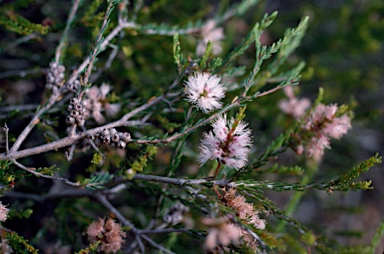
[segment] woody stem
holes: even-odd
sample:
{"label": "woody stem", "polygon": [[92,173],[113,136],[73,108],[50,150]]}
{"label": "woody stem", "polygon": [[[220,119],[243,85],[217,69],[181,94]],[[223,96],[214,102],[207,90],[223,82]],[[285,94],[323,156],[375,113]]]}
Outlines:
{"label": "woody stem", "polygon": [[219,161],[214,174],[214,178],[215,180],[219,172],[221,165],[221,164]]}

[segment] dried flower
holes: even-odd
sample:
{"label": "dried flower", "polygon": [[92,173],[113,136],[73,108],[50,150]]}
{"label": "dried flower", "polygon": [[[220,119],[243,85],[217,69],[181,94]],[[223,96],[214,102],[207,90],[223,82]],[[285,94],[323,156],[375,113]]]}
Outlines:
{"label": "dried flower", "polygon": [[222,107],[220,100],[225,96],[223,87],[220,83],[220,78],[215,75],[212,75],[208,73],[195,73],[194,75],[189,77],[186,83],[188,101],[196,105],[197,108],[202,109],[203,113],[207,113],[213,110],[218,109]]}
{"label": "dried flower", "polygon": [[0,200],[0,221],[4,222],[7,218],[9,209],[4,206]]}
{"label": "dried flower", "polygon": [[204,53],[206,49],[208,42],[208,41],[217,42],[213,44],[213,54],[220,54],[222,50],[222,48],[220,44],[220,41],[224,39],[223,28],[219,27],[216,27],[216,22],[213,20],[211,20],[206,23],[206,25],[202,28],[201,32],[202,40],[200,40],[198,44],[196,50],[196,54],[201,57]]}
{"label": "dried flower", "polygon": [[288,100],[282,100],[279,102],[279,106],[281,110],[285,113],[293,116],[297,119],[301,117],[310,106],[310,102],[307,98],[301,99],[297,99],[294,95],[292,86],[287,86],[283,89],[288,98]]}
{"label": "dried flower", "polygon": [[198,158],[200,164],[204,164],[208,159],[217,159],[220,163],[225,164],[229,167],[232,167],[238,169],[242,167],[246,164],[251,145],[251,131],[247,128],[247,124],[242,121],[231,119],[228,123],[226,117],[227,116],[219,116],[217,120],[212,124],[213,130],[208,133],[204,133],[204,134],[200,148],[200,154]]}
{"label": "dried flower", "polygon": [[98,221],[91,223],[87,229],[88,240],[92,243],[98,241],[102,241],[98,248],[99,251],[103,251],[107,253],[111,252],[115,253],[120,250],[124,241],[123,238],[126,234],[121,230],[121,224],[115,223],[113,219],[109,219],[106,221],[103,219],[99,218]]}

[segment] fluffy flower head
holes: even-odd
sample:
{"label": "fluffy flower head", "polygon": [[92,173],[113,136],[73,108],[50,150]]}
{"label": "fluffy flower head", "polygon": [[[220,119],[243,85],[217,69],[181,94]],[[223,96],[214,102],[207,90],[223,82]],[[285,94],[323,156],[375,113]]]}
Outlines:
{"label": "fluffy flower head", "polygon": [[312,137],[307,143],[305,148],[307,152],[308,156],[313,158],[317,161],[320,161],[323,155],[325,148],[330,149],[330,138],[339,139],[345,134],[346,134],[351,127],[351,120],[349,116],[345,115],[338,117],[335,115],[339,107],[335,104],[330,105],[318,104],[314,110],[309,116],[304,126],[303,127],[307,132],[312,133]]}
{"label": "fluffy flower head", "polygon": [[213,129],[214,130],[204,134],[200,148],[200,154],[198,158],[200,163],[203,164],[209,159],[213,160],[216,159],[221,163],[225,164],[229,167],[238,169],[242,167],[246,164],[251,145],[251,132],[247,127],[246,123],[233,119],[227,122],[226,116],[219,116],[217,120],[212,125]]}
{"label": "fluffy flower head", "polygon": [[190,76],[186,82],[186,86],[187,100],[203,111],[203,113],[207,113],[213,110],[218,109],[222,107],[220,100],[225,96],[223,87],[220,83],[220,78],[215,75],[212,75],[208,73],[195,73],[194,75]]}
{"label": "fluffy flower head", "polygon": [[87,230],[88,239],[91,242],[101,241],[101,244],[99,246],[99,251],[103,251],[107,253],[115,253],[120,250],[124,241],[123,238],[126,234],[122,230],[120,224],[115,223],[114,219],[109,219],[106,221],[100,218],[98,220],[90,224]]}

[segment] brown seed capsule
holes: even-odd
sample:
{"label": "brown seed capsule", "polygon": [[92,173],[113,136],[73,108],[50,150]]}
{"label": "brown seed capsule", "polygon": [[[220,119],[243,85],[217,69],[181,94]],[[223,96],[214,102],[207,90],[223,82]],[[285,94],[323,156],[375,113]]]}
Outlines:
{"label": "brown seed capsule", "polygon": [[85,120],[84,116],[80,115],[76,118],[76,122],[78,126],[83,126],[85,124]]}
{"label": "brown seed capsule", "polygon": [[67,116],[66,119],[66,123],[69,125],[75,124],[75,118],[71,116]]}
{"label": "brown seed capsule", "polygon": [[111,140],[114,142],[119,142],[120,140],[120,138],[118,134],[114,134],[114,136],[113,134]]}
{"label": "brown seed capsule", "polygon": [[125,132],[121,137],[122,140],[127,143],[131,141],[131,137],[129,133]]}
{"label": "brown seed capsule", "polygon": [[71,116],[76,117],[80,115],[81,114],[77,111],[76,110],[72,110],[70,113]]}
{"label": "brown seed capsule", "polygon": [[109,131],[111,135],[117,134],[118,133],[116,129],[115,128],[111,128]]}
{"label": "brown seed capsule", "polygon": [[94,142],[97,147],[100,147],[101,143],[100,139],[96,139]]}
{"label": "brown seed capsule", "polygon": [[126,142],[125,142],[121,140],[118,142],[118,146],[120,149],[124,149],[126,146]]}
{"label": "brown seed capsule", "polygon": [[79,111],[80,112],[83,108],[83,106],[79,103],[74,105],[75,110]]}
{"label": "brown seed capsule", "polygon": [[104,128],[101,132],[101,135],[106,136],[110,134],[109,130],[105,128],[105,130]]}
{"label": "brown seed capsule", "polygon": [[103,139],[103,143],[105,144],[109,144],[111,140],[110,136],[104,136]]}

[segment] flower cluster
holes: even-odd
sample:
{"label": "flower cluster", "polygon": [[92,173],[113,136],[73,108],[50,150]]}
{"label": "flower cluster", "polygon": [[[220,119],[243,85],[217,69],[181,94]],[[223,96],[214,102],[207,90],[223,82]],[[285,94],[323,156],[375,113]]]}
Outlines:
{"label": "flower cluster", "polygon": [[[325,148],[330,148],[330,138],[339,139],[345,134],[346,134],[351,127],[351,119],[345,114],[338,117],[336,115],[338,108],[338,106],[334,104],[330,105],[318,104],[308,117],[305,122],[303,129],[304,130],[311,134],[310,140],[305,144],[305,149],[307,152],[308,156],[313,157],[317,161],[321,160]],[[304,150],[304,148],[301,144],[298,149],[300,150]]]}
{"label": "flower cluster", "polygon": [[111,88],[108,84],[102,84],[100,88],[96,86],[93,86],[86,91],[87,98],[83,100],[85,100],[87,106],[86,106],[90,113],[90,115],[98,124],[102,124],[106,122],[105,117],[100,113],[104,110],[108,117],[113,117],[117,114],[121,107],[119,103],[111,104],[107,101],[106,95],[110,92]]}
{"label": "flower cluster", "polygon": [[127,132],[119,132],[114,128],[110,128],[112,129],[102,129],[104,130],[98,132],[94,135],[90,135],[86,138],[93,140],[96,146],[100,146],[102,144],[107,144],[111,146],[113,148],[117,147],[121,149],[123,149],[126,147],[127,143],[131,141],[131,135]]}
{"label": "flower cluster", "polygon": [[209,41],[216,42],[218,42],[213,44],[213,54],[220,54],[222,50],[222,47],[219,42],[224,39],[224,37],[223,28],[219,27],[216,27],[216,22],[213,20],[211,20],[206,23],[206,25],[202,28],[201,33],[202,40],[200,40],[197,46],[196,51],[196,55],[200,56],[204,55],[207,45]]}
{"label": "flower cluster", "polygon": [[46,78],[46,88],[51,89],[55,92],[59,88],[63,85],[64,81],[65,71],[65,67],[62,65],[58,65],[57,63],[53,62],[51,62],[49,68]]}
{"label": "flower cluster", "polygon": [[65,85],[68,90],[73,93],[76,93],[79,89],[81,86],[81,84],[79,80],[77,79],[76,79],[72,82],[67,82]]}
{"label": "flower cluster", "polygon": [[294,94],[292,86],[287,86],[283,89],[285,93],[288,98],[288,100],[282,100],[279,102],[279,106],[282,111],[287,114],[291,115],[297,119],[304,115],[305,111],[309,108],[311,103],[310,103],[309,99],[306,98],[302,99],[297,99]]}
{"label": "flower cluster", "polygon": [[229,223],[227,218],[223,217],[224,218],[217,219],[207,218],[203,218],[202,222],[209,227],[208,234],[205,241],[204,246],[208,251],[209,249],[210,253],[215,253],[215,250],[219,244],[222,247],[227,246],[232,243],[232,244],[236,245],[240,244],[241,232],[241,228],[233,223]]}
{"label": "flower cluster", "polygon": [[210,159],[212,160],[216,159],[221,163],[233,168],[239,169],[247,163],[248,156],[252,142],[251,139],[251,131],[247,128],[247,124],[242,121],[233,119],[228,122],[225,115],[223,116],[219,116],[217,120],[212,124],[213,130],[207,133],[204,133],[200,148],[200,153],[198,159],[201,165]]}
{"label": "flower cluster", "polygon": [[0,221],[4,222],[7,218],[8,217],[8,213],[9,209],[4,206],[0,200]]}
{"label": "flower cluster", "polygon": [[8,240],[6,239],[2,239],[0,245],[0,253],[5,254],[7,254],[14,253],[12,248],[10,248],[12,247],[8,245]]}
{"label": "flower cluster", "polygon": [[103,251],[107,253],[111,252],[115,253],[120,250],[124,241],[123,238],[127,235],[122,230],[121,225],[117,223],[112,219],[107,220],[99,218],[99,220],[92,223],[88,226],[87,231],[88,240],[92,243],[98,241],[102,241],[98,248],[98,251]]}
{"label": "flower cluster", "polygon": [[87,102],[83,100],[81,100],[77,98],[73,98],[70,100],[70,104],[67,109],[70,112],[70,116],[69,114],[66,119],[66,123],[69,125],[73,125],[75,124],[79,126],[84,126],[85,122],[85,121],[89,116],[89,112],[87,109]]}
{"label": "flower cluster", "polygon": [[[223,201],[225,205],[233,209],[242,222],[253,226],[258,229],[265,229],[266,224],[265,220],[258,218],[259,211],[257,211],[251,203],[247,203],[244,196],[240,195],[236,195],[236,191],[234,187],[227,190],[223,189],[224,194],[221,196],[221,200]],[[257,250],[257,243],[256,239],[252,236],[245,230],[241,228],[241,235],[243,236],[243,240],[250,249]]]}
{"label": "flower cluster", "polygon": [[224,88],[220,82],[220,78],[215,75],[212,75],[208,73],[195,73],[194,75],[190,76],[186,82],[187,96],[187,100],[193,104],[199,109],[203,111],[203,113],[207,113],[213,110],[218,109],[222,107],[220,100],[225,96],[224,92]]}
{"label": "flower cluster", "polygon": [[[210,228],[205,243],[205,248],[211,251],[213,254],[218,245],[222,247],[227,246],[231,243],[235,245],[245,244],[247,248],[254,250],[258,250],[258,245],[257,240],[244,229],[234,223],[230,215],[228,215],[216,220],[207,218],[203,219],[203,223],[211,227]],[[223,202],[225,206],[232,208],[238,218],[245,224],[252,225],[259,230],[265,229],[266,224],[265,220],[258,218],[259,211],[257,211],[251,203],[247,203],[244,196],[240,195],[236,195],[236,189],[232,188],[226,189],[222,189],[223,194],[217,192],[219,199]]]}

